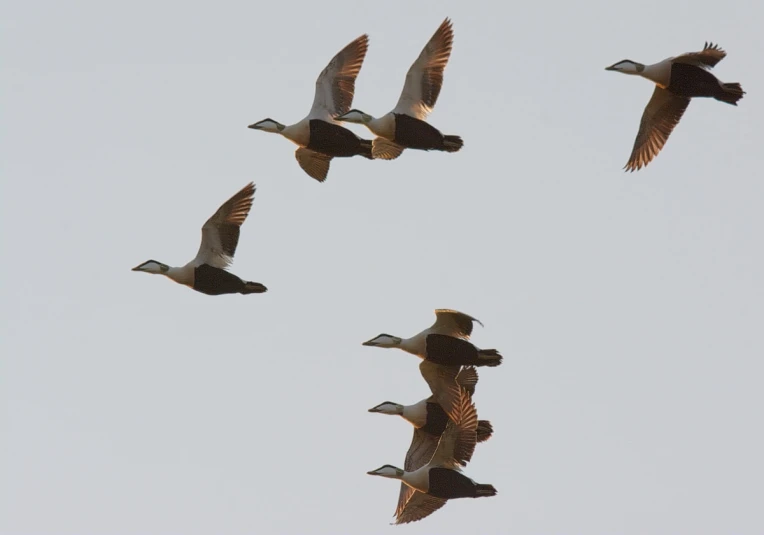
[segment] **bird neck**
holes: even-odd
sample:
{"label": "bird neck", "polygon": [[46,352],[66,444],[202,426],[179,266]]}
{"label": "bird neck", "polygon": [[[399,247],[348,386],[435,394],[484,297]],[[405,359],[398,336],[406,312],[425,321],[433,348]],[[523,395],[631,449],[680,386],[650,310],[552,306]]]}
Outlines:
{"label": "bird neck", "polygon": [[279,133],[287,139],[300,146],[305,147],[310,143],[310,126],[309,119],[306,118],[295,124],[283,128]]}
{"label": "bird neck", "polygon": [[373,118],[364,124],[373,134],[389,139],[393,139],[395,135],[395,122],[393,113],[389,113],[379,118]]}
{"label": "bird neck", "polygon": [[650,65],[645,65],[643,70],[637,74],[655,83],[665,89],[670,83],[672,62],[669,60],[665,60],[658,63]]}
{"label": "bird neck", "polygon": [[427,419],[427,400],[423,400],[413,405],[404,406],[401,415],[405,419],[417,428],[420,428],[426,425]]}
{"label": "bird neck", "polygon": [[164,275],[177,283],[189,286],[193,286],[194,280],[194,267],[190,264],[180,267],[170,267],[168,271]]}

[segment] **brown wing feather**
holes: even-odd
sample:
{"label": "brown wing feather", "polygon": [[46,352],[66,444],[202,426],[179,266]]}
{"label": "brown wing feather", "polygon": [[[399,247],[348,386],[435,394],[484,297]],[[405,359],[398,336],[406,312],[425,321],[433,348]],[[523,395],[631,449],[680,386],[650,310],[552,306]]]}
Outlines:
{"label": "brown wing feather", "polygon": [[[431,459],[434,452],[437,447],[438,440],[427,433],[419,429],[415,429],[413,435],[412,441],[406,456],[404,467],[405,472],[412,472],[425,465]],[[403,483],[401,483],[398,505],[396,509],[396,516],[400,516],[405,506],[416,490]]]}
{"label": "brown wing feather", "polygon": [[726,57],[726,52],[717,45],[712,43],[706,42],[702,51],[683,54],[683,55],[674,58],[674,62],[695,64],[696,65],[708,68],[712,68]]}
{"label": "brown wing feather", "polygon": [[653,96],[647,105],[642,116],[639,129],[630,158],[624,169],[630,171],[638,170],[647,165],[661,151],[674,128],[678,123],[690,102],[689,98],[676,96],[665,89],[656,86]]}
{"label": "brown wing feather", "polygon": [[204,261],[217,267],[225,268],[233,257],[237,248],[240,232],[240,227],[246,219],[252,206],[255,189],[254,183],[250,183],[224,203],[205,223],[202,228],[202,242],[197,257],[200,261]]}
{"label": "brown wing feather", "polygon": [[458,433],[454,448],[453,456],[462,466],[471,460],[477,442],[476,431],[477,431],[478,419],[476,408],[470,397],[464,393],[461,397],[460,401],[461,407],[460,412],[461,418],[458,425]]}
{"label": "brown wing feather", "polygon": [[444,70],[448,62],[452,50],[453,40],[453,28],[451,22],[447,17],[434,34],[423,50],[422,55],[427,54],[429,57],[429,61],[422,74],[421,88],[422,94],[422,102],[427,108],[432,109],[435,105],[442,87]]}
{"label": "brown wing feather", "polygon": [[456,381],[456,377],[460,370],[460,366],[448,366],[435,364],[424,359],[420,364],[420,371],[423,377],[428,384],[435,400],[453,421],[458,413],[460,400],[461,390]]}
{"label": "brown wing feather", "polygon": [[446,334],[457,337],[461,337],[467,339],[471,336],[475,322],[483,326],[481,321],[473,317],[455,310],[447,309],[435,309],[436,320],[431,329],[442,334]]}
{"label": "brown wing feather", "polygon": [[[327,66],[320,74],[316,82],[316,94],[312,111],[316,111],[318,107],[325,107],[333,115],[340,115],[348,112],[353,102],[356,78],[361,68],[367,52],[369,39],[365,33],[350,43],[334,56]],[[328,89],[330,94],[325,93]]]}
{"label": "brown wing feather", "polygon": [[464,366],[458,374],[455,381],[467,392],[469,396],[474,395],[476,385],[478,381],[479,377],[475,367],[473,366]]}
{"label": "brown wing feather", "polygon": [[396,525],[418,521],[430,515],[445,505],[447,500],[439,498],[417,491],[415,491],[410,498],[401,512],[397,516]]}
{"label": "brown wing feather", "polygon": [[296,159],[301,168],[311,177],[320,182],[324,182],[327,177],[332,157],[301,147],[295,151]]}

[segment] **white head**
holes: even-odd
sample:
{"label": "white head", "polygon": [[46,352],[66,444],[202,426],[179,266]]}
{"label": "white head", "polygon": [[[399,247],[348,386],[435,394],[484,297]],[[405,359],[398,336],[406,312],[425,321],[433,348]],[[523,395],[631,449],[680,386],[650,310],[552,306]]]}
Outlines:
{"label": "white head", "polygon": [[385,414],[392,415],[403,415],[404,406],[399,404],[394,403],[389,401],[386,401],[368,410],[368,412]]}
{"label": "white head", "polygon": [[363,343],[362,345],[367,346],[386,347],[384,348],[396,347],[400,345],[403,339],[393,336],[386,334],[381,334],[368,341]]}
{"label": "white head", "polygon": [[357,109],[353,109],[342,115],[340,115],[334,118],[335,121],[342,121],[360,124],[366,124],[370,122],[374,119],[373,116],[367,114]]}
{"label": "white head", "polygon": [[401,479],[404,474],[404,470],[391,465],[383,465],[383,466],[375,470],[367,472],[368,475],[375,475],[390,478],[397,479]]}
{"label": "white head", "polygon": [[275,133],[281,133],[285,129],[285,125],[282,124],[269,118],[267,118],[258,122],[248,126],[248,128],[252,129],[261,130],[268,132]]}
{"label": "white head", "polygon": [[605,68],[605,70],[621,72],[627,74],[640,74],[644,71],[645,67],[644,65],[630,60],[623,60]]}
{"label": "white head", "polygon": [[166,275],[170,268],[168,265],[158,262],[154,260],[149,260],[133,268],[132,267],[132,271],[140,271],[155,274],[164,274]]}

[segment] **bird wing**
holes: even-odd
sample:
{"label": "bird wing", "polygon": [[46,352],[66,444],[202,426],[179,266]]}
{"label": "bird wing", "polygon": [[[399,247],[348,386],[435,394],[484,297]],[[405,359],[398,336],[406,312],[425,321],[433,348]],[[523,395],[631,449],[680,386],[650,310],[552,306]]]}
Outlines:
{"label": "bird wing", "polygon": [[295,156],[300,167],[311,177],[320,182],[324,182],[327,177],[332,157],[301,147],[295,151]]}
{"label": "bird wing", "polygon": [[678,123],[690,102],[690,98],[677,96],[657,85],[651,99],[647,105],[642,116],[639,129],[631,155],[624,169],[631,171],[638,170],[645,166],[660,152],[674,128]]}
{"label": "bird wing", "polygon": [[[415,429],[410,447],[407,453],[404,466],[405,472],[412,472],[423,466],[429,462],[438,444],[438,439],[420,429]],[[400,516],[415,490],[404,483],[401,483],[398,505],[396,509],[396,516]]]}
{"label": "bird wing", "polygon": [[463,465],[470,461],[477,443],[476,434],[478,420],[475,406],[468,395],[462,389],[459,401],[459,405],[454,419],[449,422],[444,432],[441,436],[434,454],[429,462],[430,467],[444,467],[458,470],[459,465]]}
{"label": "bird wing", "polygon": [[475,367],[473,366],[464,366],[456,377],[457,384],[463,388],[470,396],[474,395],[476,385],[478,381],[479,377]]}
{"label": "bird wing", "polygon": [[329,119],[349,111],[354,97],[355,80],[362,66],[368,47],[368,35],[364,34],[350,43],[338,53],[334,57],[317,78],[315,95],[312,107],[308,117],[313,118]]}
{"label": "bird wing", "polygon": [[[429,495],[418,491],[414,491],[406,503],[403,509],[397,515],[395,523],[396,525],[414,522],[423,519],[444,506],[447,500]],[[402,486],[409,488],[404,483]]]}
{"label": "bird wing", "polygon": [[459,408],[461,389],[456,381],[456,377],[460,370],[460,366],[449,366],[436,364],[427,360],[423,360],[419,365],[420,371],[423,377],[428,384],[435,400],[443,409],[450,418],[453,420]]}
{"label": "bird wing", "polygon": [[430,328],[430,332],[434,333],[443,334],[468,339],[471,335],[475,321],[482,326],[482,322],[471,316],[454,310],[446,309],[435,309],[436,321]]}
{"label": "bird wing", "polygon": [[403,89],[398,102],[393,112],[407,114],[422,120],[431,112],[438,98],[443,82],[443,73],[449,59],[453,42],[453,30],[451,22],[447,17],[425,46],[417,59],[411,66],[407,73]]}
{"label": "bird wing", "polygon": [[708,69],[712,68],[719,62],[726,57],[726,52],[717,45],[706,42],[702,51],[686,53],[673,58],[673,62],[689,64]]}
{"label": "bird wing", "polygon": [[240,227],[246,219],[252,206],[255,189],[254,183],[250,183],[224,203],[206,222],[202,228],[202,238],[200,248],[194,261],[194,265],[206,264],[223,269],[229,266],[233,259],[238,243],[240,232]]}

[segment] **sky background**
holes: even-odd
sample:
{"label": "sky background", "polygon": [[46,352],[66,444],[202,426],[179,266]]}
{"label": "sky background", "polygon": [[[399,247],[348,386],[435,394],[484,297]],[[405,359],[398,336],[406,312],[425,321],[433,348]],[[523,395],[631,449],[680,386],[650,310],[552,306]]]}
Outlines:
{"label": "sky background", "polygon": [[[0,334],[0,532],[4,534],[140,535],[277,533],[756,534],[764,533],[763,438],[764,215],[761,2],[598,1],[497,3],[461,2],[138,2],[1,2],[0,31],[2,52]],[[481,370],[475,399],[481,419],[491,420],[496,434],[478,448],[465,474],[499,489],[496,498],[454,501],[421,523],[390,528],[399,484],[365,474],[385,463],[402,465],[413,431],[402,419],[365,412],[385,399],[410,404],[430,395],[413,355],[360,345],[381,332],[407,337],[429,326],[441,306],[481,318],[472,341],[505,354],[502,367]],[[266,116],[290,125],[310,110],[316,77],[336,52],[364,32],[370,35],[370,49],[357,81],[354,107],[379,116],[393,108],[410,65],[446,15],[454,20],[455,42],[439,101],[429,121],[445,133],[462,135],[466,147],[456,154],[407,151],[396,162],[334,159],[327,183],[318,184],[299,169],[291,142],[245,128]],[[647,64],[702,47],[716,41],[730,54],[714,71],[724,82],[740,82],[748,93],[737,108],[706,99],[694,101],[657,159],[637,174],[623,173],[652,84],[603,69],[624,57]],[[266,295],[208,297],[162,278],[129,271],[147,259],[182,266],[197,253],[203,221],[250,180],[258,185],[253,208],[243,227],[232,273],[268,286]]]}

